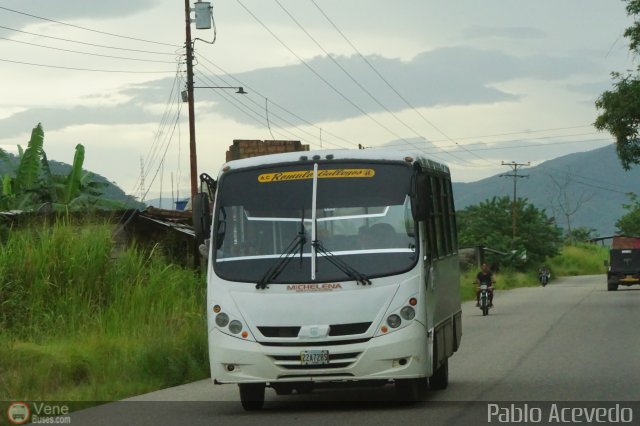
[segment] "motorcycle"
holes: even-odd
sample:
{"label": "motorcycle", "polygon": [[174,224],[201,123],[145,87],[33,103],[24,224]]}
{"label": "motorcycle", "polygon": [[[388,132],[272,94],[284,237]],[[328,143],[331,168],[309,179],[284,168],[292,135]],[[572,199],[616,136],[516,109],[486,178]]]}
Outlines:
{"label": "motorcycle", "polygon": [[488,315],[489,309],[489,290],[487,285],[485,284],[481,284],[480,287],[480,308],[482,312],[483,316],[484,316]]}
{"label": "motorcycle", "polygon": [[548,269],[544,268],[545,269],[540,270],[538,276],[540,284],[544,287],[548,284],[550,277],[550,272]]}

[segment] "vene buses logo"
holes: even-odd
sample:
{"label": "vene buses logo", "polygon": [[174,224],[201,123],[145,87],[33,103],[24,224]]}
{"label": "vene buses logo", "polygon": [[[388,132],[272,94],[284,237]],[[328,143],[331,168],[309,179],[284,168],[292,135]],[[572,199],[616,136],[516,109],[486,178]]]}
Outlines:
{"label": "vene buses logo", "polygon": [[[310,179],[313,179],[313,173],[312,169],[307,171],[296,171],[260,174],[258,177],[258,182],[263,183],[290,181]],[[318,178],[371,178],[375,176],[375,170],[371,169],[331,169],[327,170],[318,170]]]}
{"label": "vene buses logo", "polygon": [[299,284],[287,285],[287,291],[302,292],[332,291],[342,289],[341,283],[326,283],[318,284],[312,283],[310,284]]}
{"label": "vene buses logo", "polygon": [[24,402],[14,402],[9,405],[7,412],[7,417],[9,421],[13,424],[19,425],[26,424],[29,420],[31,412],[28,404]]}

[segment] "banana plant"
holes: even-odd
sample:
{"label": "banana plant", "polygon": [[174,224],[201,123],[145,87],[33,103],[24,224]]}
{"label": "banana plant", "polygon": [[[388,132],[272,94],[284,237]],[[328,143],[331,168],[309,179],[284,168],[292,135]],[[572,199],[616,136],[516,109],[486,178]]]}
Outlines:
{"label": "banana plant", "polygon": [[14,168],[7,153],[0,150],[0,159],[6,160],[14,170],[13,176],[9,173],[2,178],[2,192],[0,196],[0,210],[13,209],[27,210],[36,209],[45,204],[49,203],[55,210],[62,211],[85,208],[98,207],[109,209],[123,208],[125,204],[112,200],[108,200],[101,197],[103,190],[109,184],[95,181],[92,174],[82,170],[86,150],[82,144],[78,144],[75,149],[74,159],[70,173],[66,176],[52,174],[46,154],[43,148],[44,140],[44,133],[40,122],[33,130],[26,149],[18,144],[18,167]]}

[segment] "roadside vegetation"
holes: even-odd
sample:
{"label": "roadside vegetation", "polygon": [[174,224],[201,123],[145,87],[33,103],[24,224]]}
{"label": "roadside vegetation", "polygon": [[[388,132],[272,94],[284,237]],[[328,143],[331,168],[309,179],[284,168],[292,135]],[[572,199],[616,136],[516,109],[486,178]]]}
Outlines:
{"label": "roadside vegetation", "polygon": [[[0,400],[21,400],[111,401],[208,377],[208,362],[204,278],[192,271],[171,264],[163,257],[161,247],[142,249],[134,247],[115,250],[111,226],[103,224],[61,222],[10,230],[0,239]],[[579,244],[562,246],[559,254],[548,262],[553,276],[603,273],[607,249],[596,245]],[[502,266],[496,277],[498,290],[537,285],[537,263],[530,268]],[[471,268],[461,278],[463,300],[474,299],[473,281],[478,270]]]}
{"label": "roadside vegetation", "polygon": [[0,242],[0,400],[71,400],[104,401],[118,399],[207,377],[208,365],[204,303],[204,281],[194,272],[169,264],[163,257],[159,248],[144,250],[133,247],[123,249],[115,256],[110,226],[102,224],[76,226],[62,221],[50,226],[41,225],[27,229],[11,230]]}
{"label": "roadside vegetation", "polygon": [[[551,285],[557,277],[598,274],[605,274],[604,260],[608,259],[608,248],[594,244],[585,243],[565,244],[557,256],[550,258],[546,263],[552,274]],[[539,286],[538,275],[538,264],[532,264],[527,268],[501,267],[495,276],[496,280],[496,291],[524,287],[532,287]],[[475,294],[474,279],[479,270],[475,268],[463,272],[461,278],[461,295],[463,300],[474,300]]]}

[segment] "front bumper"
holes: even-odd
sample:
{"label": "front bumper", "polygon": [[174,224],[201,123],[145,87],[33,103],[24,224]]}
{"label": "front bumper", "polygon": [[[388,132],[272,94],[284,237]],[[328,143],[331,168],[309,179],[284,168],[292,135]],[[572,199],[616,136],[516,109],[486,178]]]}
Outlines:
{"label": "front bumper", "polygon": [[[215,329],[210,331],[209,340],[210,365],[212,377],[216,383],[246,383],[312,381],[317,382],[375,380],[382,380],[425,377],[431,375],[431,361],[426,328],[421,324],[415,321],[409,326],[382,336],[373,338],[365,342],[340,345],[333,344],[306,346],[270,346],[229,336]],[[331,362],[328,366],[304,366],[299,362],[300,352],[309,350],[329,350]]]}

